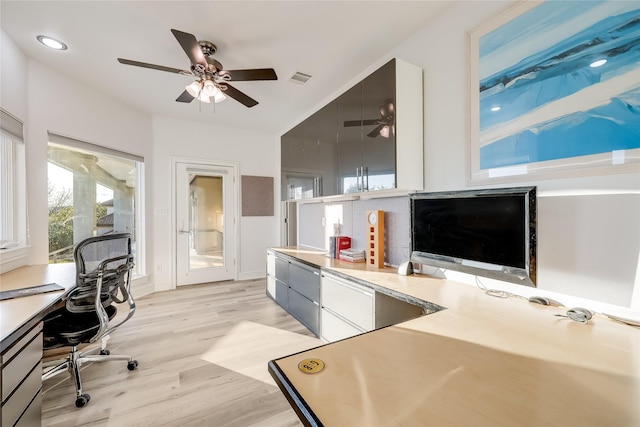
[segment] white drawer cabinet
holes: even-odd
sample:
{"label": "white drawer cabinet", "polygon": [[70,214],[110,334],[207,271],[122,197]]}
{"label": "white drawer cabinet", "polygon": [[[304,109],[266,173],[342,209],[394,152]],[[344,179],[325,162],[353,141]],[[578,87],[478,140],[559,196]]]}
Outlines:
{"label": "white drawer cabinet", "polygon": [[327,273],[323,273],[321,289],[321,300],[324,307],[353,323],[357,326],[365,331],[374,330],[374,291],[368,288],[359,285],[355,283]]}
{"label": "white drawer cabinet", "polygon": [[271,276],[267,276],[267,293],[271,298],[275,299],[276,297],[276,280],[275,278]]}
{"label": "white drawer cabinet", "polygon": [[421,307],[380,292],[374,284],[369,287],[330,270],[303,262],[299,262],[297,258],[282,254],[272,250],[267,250],[267,293],[271,298],[312,332],[326,341],[332,342],[397,323],[426,314]]}
{"label": "white drawer cabinet", "polygon": [[321,309],[321,335],[322,339],[328,342],[334,342],[366,332],[353,324],[324,308]]}
{"label": "white drawer cabinet", "polygon": [[321,299],[322,303],[321,318],[321,337],[326,341],[331,342],[353,336],[365,332],[395,324],[423,315],[423,309],[418,306],[375,291],[370,288],[323,270],[321,281]]}
{"label": "white drawer cabinet", "polygon": [[275,255],[272,251],[268,250],[267,253],[266,269],[267,275],[267,287],[266,291],[268,296],[275,300],[276,294],[276,287],[275,270],[276,272],[275,263]]}

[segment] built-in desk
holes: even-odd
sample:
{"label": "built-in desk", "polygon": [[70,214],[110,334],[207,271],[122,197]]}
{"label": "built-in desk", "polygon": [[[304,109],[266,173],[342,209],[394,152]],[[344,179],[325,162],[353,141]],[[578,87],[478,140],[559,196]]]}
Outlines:
{"label": "built-in desk", "polygon": [[42,319],[56,304],[63,300],[64,295],[75,286],[75,263],[66,264],[26,266],[0,275],[0,291],[13,290],[51,283],[56,283],[64,287],[63,291],[45,293],[0,301],[0,344],[2,367],[0,381],[2,392],[2,426],[35,426],[41,423],[41,385],[42,369],[41,362],[43,349],[42,326]]}
{"label": "built-in desk", "polygon": [[[350,426],[475,426],[479,425],[640,426],[640,329],[597,315],[586,325],[555,315],[566,313],[566,308],[536,305],[524,299],[492,297],[480,289],[450,281],[421,276],[398,276],[393,268],[379,270],[329,259],[321,252],[296,248],[277,248],[277,250],[324,269],[374,286],[387,288],[388,293],[401,293],[445,308],[432,314],[269,362],[269,371],[305,425]],[[302,373],[298,367],[299,362],[312,358],[323,360],[326,368],[317,374]]]}

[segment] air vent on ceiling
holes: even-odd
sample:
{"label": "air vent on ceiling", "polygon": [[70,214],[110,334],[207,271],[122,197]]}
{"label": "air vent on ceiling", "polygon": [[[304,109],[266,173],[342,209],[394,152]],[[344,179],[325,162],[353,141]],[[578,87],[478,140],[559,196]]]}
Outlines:
{"label": "air vent on ceiling", "polygon": [[296,72],[290,77],[290,81],[294,83],[303,84],[307,82],[312,76],[308,74],[300,72]]}

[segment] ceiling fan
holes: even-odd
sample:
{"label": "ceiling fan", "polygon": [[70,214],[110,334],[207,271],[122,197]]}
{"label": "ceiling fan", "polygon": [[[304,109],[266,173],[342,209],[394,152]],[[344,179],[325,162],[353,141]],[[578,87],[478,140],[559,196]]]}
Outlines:
{"label": "ceiling fan", "polygon": [[210,41],[198,41],[195,36],[172,28],[171,31],[189,58],[191,63],[190,70],[184,70],[120,58],[117,59],[121,64],[130,65],[190,76],[195,76],[196,80],[186,87],[185,91],[175,100],[178,102],[189,103],[196,98],[203,102],[220,102],[228,96],[248,107],[253,107],[259,103],[227,82],[269,80],[277,80],[277,76],[273,68],[233,70],[224,70],[221,63],[211,57],[217,51],[217,47]]}
{"label": "ceiling fan", "polygon": [[380,106],[380,119],[362,120],[344,121],[344,127],[365,126],[378,125],[372,131],[367,134],[368,137],[374,138],[381,135],[384,138],[389,138],[389,136],[395,134],[395,110],[393,101],[389,100],[384,105]]}

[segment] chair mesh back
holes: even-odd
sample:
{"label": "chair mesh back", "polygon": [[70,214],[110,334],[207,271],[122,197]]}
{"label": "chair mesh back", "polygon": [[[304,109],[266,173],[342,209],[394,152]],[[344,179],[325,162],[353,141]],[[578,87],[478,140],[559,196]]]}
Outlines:
{"label": "chair mesh back", "polygon": [[[95,272],[99,264],[105,260],[125,255],[130,253],[130,234],[118,234],[112,235],[102,236],[85,240],[79,244],[75,254],[78,273],[83,274]],[[123,264],[126,264],[127,260],[123,259],[109,264],[105,267],[108,270],[114,269]]]}
{"label": "chair mesh back", "polygon": [[103,307],[110,305],[117,297],[119,288],[129,281],[128,273],[133,264],[131,254],[131,236],[127,232],[89,238],[79,243],[74,250],[74,257],[76,265],[76,287],[66,300],[67,311],[78,313],[86,312],[95,310],[95,300],[98,276],[97,270],[101,262],[114,258],[120,258],[107,264],[103,271],[103,278],[101,292],[101,299]]}

